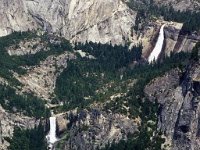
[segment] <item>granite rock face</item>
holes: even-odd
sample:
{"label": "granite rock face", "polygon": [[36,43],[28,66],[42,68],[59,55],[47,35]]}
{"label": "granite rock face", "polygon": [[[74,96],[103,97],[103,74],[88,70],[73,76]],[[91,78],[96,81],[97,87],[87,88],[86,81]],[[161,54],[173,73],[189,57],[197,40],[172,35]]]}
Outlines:
{"label": "granite rock face", "polygon": [[21,91],[19,91],[19,93],[28,92],[33,92],[36,96],[46,100],[49,100],[54,92],[54,91],[56,84],[56,80],[59,75],[63,70],[63,69],[67,67],[67,61],[71,59],[75,59],[76,57],[74,54],[74,53],[66,51],[62,54],[57,56],[55,55],[48,56],[45,60],[40,62],[40,64],[35,66],[25,67],[27,73],[23,75],[20,75],[16,73],[14,73],[14,75],[20,82],[24,84],[25,85],[21,87]]}
{"label": "granite rock face", "polygon": [[39,124],[40,120],[35,119],[34,117],[30,117],[24,116],[20,114],[16,113],[17,114],[12,114],[8,112],[0,106],[0,119],[1,117],[0,124],[0,148],[1,150],[6,149],[10,144],[3,138],[8,137],[12,137],[13,135],[15,125],[16,126],[22,129],[33,128],[37,125]]}
{"label": "granite rock face", "polygon": [[99,110],[100,109],[93,109],[89,111],[85,109],[76,115],[70,114],[58,117],[57,116],[57,121],[58,127],[57,131],[64,131],[63,128],[63,124],[67,124],[66,128],[71,126],[69,136],[66,142],[65,143],[64,149],[68,150],[73,149],[79,149],[86,150],[90,149],[95,148],[98,146],[100,147],[104,147],[109,141],[111,144],[114,139],[117,142],[122,139],[127,139],[127,137],[128,133],[132,133],[136,131],[137,131],[138,123],[136,120],[130,119],[126,116],[120,114],[116,114],[104,112]]}
{"label": "granite rock face", "polygon": [[181,35],[179,34],[182,27],[182,25],[177,23],[178,24],[170,25],[170,24],[165,26],[165,45],[164,50],[166,55],[170,56],[170,52],[174,52],[177,53],[182,51],[185,52],[191,51],[195,45],[200,39],[200,33],[197,32],[197,34],[192,34],[188,36],[189,35]]}
{"label": "granite rock face", "polygon": [[63,36],[70,40],[83,42],[88,41],[107,43],[111,42],[117,44],[123,44],[127,40],[131,27],[134,25],[135,21],[136,12],[131,10],[120,0],[111,0],[107,1],[99,0],[56,0],[52,1],[38,0],[29,1],[25,0],[12,0],[7,1],[3,0],[4,1],[0,1],[0,5],[1,9],[0,14],[1,18],[3,18],[0,24],[0,36],[4,36],[9,34],[13,31],[25,31],[39,28],[44,30],[48,32]]}
{"label": "granite rock face", "polygon": [[1,0],[0,3],[0,19],[1,17],[0,26],[0,36],[5,36],[9,34],[14,31],[27,31],[29,28],[29,30],[36,29],[38,25],[37,24],[35,20],[34,20],[29,12],[29,11],[25,5],[24,1],[20,0]]}
{"label": "granite rock face", "polygon": [[171,147],[171,149],[193,149],[195,150],[200,149],[200,140],[199,136],[200,126],[199,122],[200,114],[200,61],[196,62],[190,62],[187,67],[184,71],[178,70],[180,69],[175,69],[169,72],[163,76],[155,79],[150,84],[145,87],[145,92],[148,96],[150,100],[155,101],[156,99],[159,104],[158,123],[157,129],[163,132],[166,137],[166,143],[164,144],[169,144]]}

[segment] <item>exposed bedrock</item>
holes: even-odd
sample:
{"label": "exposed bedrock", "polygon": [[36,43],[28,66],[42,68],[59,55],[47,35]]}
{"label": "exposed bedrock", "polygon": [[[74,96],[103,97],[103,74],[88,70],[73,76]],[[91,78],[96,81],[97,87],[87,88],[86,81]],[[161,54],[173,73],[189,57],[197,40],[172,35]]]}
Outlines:
{"label": "exposed bedrock", "polygon": [[85,109],[76,115],[72,113],[67,114],[65,115],[61,114],[60,116],[57,116],[57,122],[58,126],[57,130],[57,134],[62,133],[67,130],[68,127],[72,127],[70,129],[70,134],[69,132],[68,138],[65,142],[65,148],[63,149],[78,149],[87,150],[93,148],[91,147],[96,148],[97,146],[102,147],[104,147],[109,141],[110,143],[114,140],[117,142],[122,139],[127,139],[127,137],[128,133],[132,133],[136,131],[138,126],[137,121],[129,118],[126,116],[119,114],[108,113],[101,111],[97,109],[93,109],[89,111]]}
{"label": "exposed bedrock", "polygon": [[167,73],[163,76],[155,79],[150,83],[146,86],[145,91],[150,100],[154,101],[157,100],[159,104],[158,125],[158,130],[161,130],[165,134],[166,138],[166,144],[172,145],[171,149],[193,149],[195,150],[200,149],[200,141],[199,137],[200,125],[199,121],[200,115],[200,92],[199,88],[200,82],[200,62],[193,63],[189,64],[186,70],[182,71],[178,69],[175,69]]}

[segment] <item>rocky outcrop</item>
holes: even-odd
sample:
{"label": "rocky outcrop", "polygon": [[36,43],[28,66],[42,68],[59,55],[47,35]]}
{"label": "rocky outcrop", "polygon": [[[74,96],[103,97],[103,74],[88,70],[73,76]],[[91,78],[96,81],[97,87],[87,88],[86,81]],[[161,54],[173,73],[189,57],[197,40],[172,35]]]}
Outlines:
{"label": "rocky outcrop", "polygon": [[68,118],[69,114],[67,113],[68,114],[64,113],[66,114],[61,114],[57,116],[56,115],[57,128],[56,126],[57,130],[56,128],[57,135],[61,135],[63,133],[68,129],[68,124],[70,123],[70,119]]}
{"label": "rocky outcrop", "polygon": [[27,73],[23,75],[19,75],[16,73],[14,73],[14,76],[25,86],[22,86],[20,91],[19,92],[19,93],[28,92],[32,92],[37,96],[46,100],[49,100],[52,95],[54,91],[57,77],[63,70],[63,69],[67,67],[67,61],[71,60],[69,59],[74,59],[77,57],[73,54],[75,53],[68,52],[66,52],[60,55],[56,56],[54,56],[52,55],[47,57],[45,61],[40,62],[40,64],[36,66],[25,67],[25,68],[27,71]]}
{"label": "rocky outcrop", "polygon": [[9,113],[5,110],[3,109],[1,105],[0,106],[0,119],[1,117],[0,124],[0,149],[7,149],[7,148],[9,145],[9,143],[3,138],[8,137],[12,137],[13,135],[14,127],[16,126],[22,129],[33,128],[37,125],[39,124],[39,120],[35,119],[34,117],[30,117],[24,116],[20,114],[17,113],[13,114]]}
{"label": "rocky outcrop", "polygon": [[200,149],[199,131],[200,129],[199,119],[200,109],[200,93],[199,89],[200,85],[200,62],[191,62],[183,72],[178,69],[174,69],[163,76],[155,79],[150,84],[146,86],[145,91],[151,101],[157,100],[159,104],[158,123],[158,130],[160,130],[165,134],[166,138],[166,144],[169,144],[171,147],[171,149],[193,149],[195,150]]}
{"label": "rocky outcrop", "polygon": [[20,56],[18,55],[34,54],[40,51],[47,51],[51,49],[48,47],[47,46],[47,42],[43,42],[42,43],[41,38],[35,38],[35,39],[20,41],[19,44],[16,44],[9,47],[7,49],[9,55],[15,55]]}
{"label": "rocky outcrop", "polygon": [[173,52],[177,52],[176,53],[183,51],[186,52],[190,52],[196,44],[200,39],[200,32],[194,32],[193,34],[188,36],[189,35],[179,35],[178,39],[177,40],[176,44],[173,50]]}
{"label": "rocky outcrop", "polygon": [[[70,114],[64,117],[62,114],[60,117],[57,117],[58,131],[62,131],[63,127],[63,125],[66,126],[70,127],[71,125],[70,132],[68,138],[65,142],[64,150],[65,149],[78,149],[87,150],[92,148],[96,148],[97,146],[102,147],[104,147],[109,141],[110,143],[114,140],[117,142],[122,139],[127,139],[127,134],[130,133],[137,131],[137,125],[138,127],[137,121],[130,119],[126,116],[118,114],[108,113],[101,111],[97,109],[92,109],[91,111],[85,110],[81,111],[78,115],[78,116]],[[68,121],[65,119],[68,118]]]}
{"label": "rocky outcrop", "polygon": [[75,108],[75,109],[68,111],[64,113],[57,114],[55,115],[56,117],[57,128],[56,131],[58,136],[62,135],[65,131],[67,131],[76,120],[76,119],[78,115],[77,109],[79,108]]}

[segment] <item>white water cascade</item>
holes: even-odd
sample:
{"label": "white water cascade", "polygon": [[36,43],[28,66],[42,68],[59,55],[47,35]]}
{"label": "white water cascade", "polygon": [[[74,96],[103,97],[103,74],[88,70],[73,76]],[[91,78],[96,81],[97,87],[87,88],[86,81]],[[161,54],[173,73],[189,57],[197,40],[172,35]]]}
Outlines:
{"label": "white water cascade", "polygon": [[56,135],[56,117],[50,117],[50,129],[49,133],[46,137],[49,144],[50,149],[57,140]]}
{"label": "white water cascade", "polygon": [[159,36],[157,40],[156,45],[153,50],[148,59],[149,64],[150,63],[154,61],[155,60],[156,61],[162,49],[164,41],[164,28],[165,24],[163,25],[162,26],[160,30],[159,35]]}

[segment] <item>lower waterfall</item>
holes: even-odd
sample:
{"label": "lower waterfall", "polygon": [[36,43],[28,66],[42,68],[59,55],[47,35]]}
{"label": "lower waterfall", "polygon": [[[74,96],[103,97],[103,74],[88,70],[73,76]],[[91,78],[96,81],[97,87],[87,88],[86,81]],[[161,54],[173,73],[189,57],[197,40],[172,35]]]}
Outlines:
{"label": "lower waterfall", "polygon": [[57,141],[56,134],[56,117],[50,117],[49,121],[50,119],[50,129],[49,133],[46,137],[49,144],[49,148],[54,149],[52,148],[54,143]]}
{"label": "lower waterfall", "polygon": [[156,61],[162,49],[164,41],[164,28],[165,24],[163,25],[162,26],[160,30],[159,35],[159,36],[157,40],[156,45],[153,50],[148,59],[149,64],[150,63],[154,61],[155,60]]}

